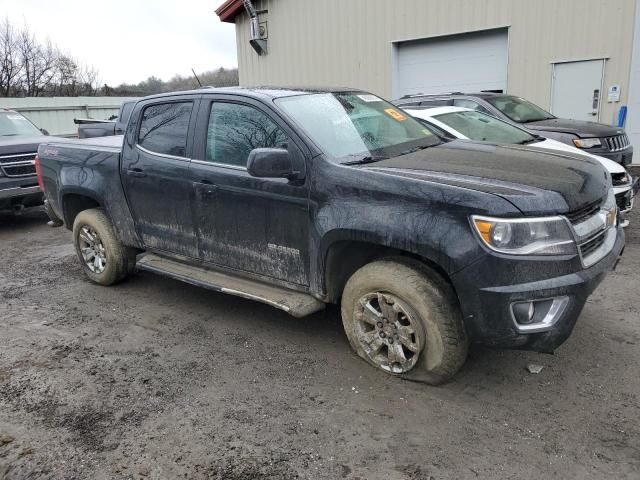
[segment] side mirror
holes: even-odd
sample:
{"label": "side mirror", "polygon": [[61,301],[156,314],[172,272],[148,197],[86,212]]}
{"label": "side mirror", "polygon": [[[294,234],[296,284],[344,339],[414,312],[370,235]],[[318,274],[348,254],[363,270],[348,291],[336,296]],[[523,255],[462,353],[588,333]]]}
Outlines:
{"label": "side mirror", "polygon": [[260,178],[286,178],[290,180],[299,179],[302,177],[301,172],[295,169],[293,163],[291,156],[288,150],[279,148],[256,148],[251,151],[248,158],[247,166],[247,170],[250,175]]}
{"label": "side mirror", "polygon": [[46,129],[42,128],[40,130],[43,135],[47,135],[48,137],[49,133]]}

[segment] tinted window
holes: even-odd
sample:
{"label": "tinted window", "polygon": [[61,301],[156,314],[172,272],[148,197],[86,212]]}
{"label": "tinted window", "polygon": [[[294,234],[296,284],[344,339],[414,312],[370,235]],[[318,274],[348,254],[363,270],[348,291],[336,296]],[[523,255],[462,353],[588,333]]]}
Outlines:
{"label": "tinted window", "polygon": [[117,120],[122,123],[127,123],[128,121],[134,105],[134,102],[129,102],[123,104],[121,113],[120,118]]}
{"label": "tinted window", "polygon": [[287,148],[287,139],[284,133],[275,122],[262,112],[252,107],[229,103],[213,103],[208,124],[206,159],[213,162],[245,167],[250,151],[256,148]]}
{"label": "tinted window", "polygon": [[488,110],[475,101],[467,99],[454,99],[454,105],[463,108],[467,108],[484,113],[489,113]]}
{"label": "tinted window", "polygon": [[187,133],[192,109],[192,102],[181,102],[177,103],[156,104],[144,108],[138,141],[139,145],[152,152],[182,157],[186,156]]}
{"label": "tinted window", "polygon": [[451,106],[453,102],[451,101],[453,100],[443,99],[433,99],[435,100],[430,100],[421,102],[419,106],[430,107],[447,106]]}

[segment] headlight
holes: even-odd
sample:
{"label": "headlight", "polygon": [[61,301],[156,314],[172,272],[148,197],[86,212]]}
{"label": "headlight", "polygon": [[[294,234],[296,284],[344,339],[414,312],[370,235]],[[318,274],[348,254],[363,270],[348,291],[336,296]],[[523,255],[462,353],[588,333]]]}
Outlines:
{"label": "headlight", "polygon": [[596,138],[588,138],[584,139],[574,139],[573,142],[576,147],[583,149],[587,149],[600,146],[602,145],[600,139]]}
{"label": "headlight", "polygon": [[477,216],[472,216],[472,223],[482,242],[492,250],[502,253],[516,255],[552,255],[575,254],[577,250],[573,234],[566,220],[560,217],[552,217],[529,219],[506,219]]}
{"label": "headlight", "polygon": [[612,178],[613,186],[625,186],[631,183],[631,176],[626,172],[622,173],[611,174]]}

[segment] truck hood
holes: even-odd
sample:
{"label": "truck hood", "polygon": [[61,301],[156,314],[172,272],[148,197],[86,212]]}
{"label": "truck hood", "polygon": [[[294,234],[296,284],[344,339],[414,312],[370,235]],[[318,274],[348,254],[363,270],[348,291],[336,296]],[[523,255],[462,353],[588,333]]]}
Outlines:
{"label": "truck hood", "polygon": [[624,134],[624,131],[618,128],[595,122],[556,118],[552,119],[544,120],[523,124],[524,127],[531,130],[543,132],[548,131],[572,134],[582,138],[591,138],[595,137],[600,138]]}
{"label": "truck hood", "polygon": [[602,165],[588,157],[582,157],[562,152],[554,153],[517,145],[497,145],[460,140],[370,164],[367,169],[417,180],[430,181],[494,194],[506,199],[526,215],[540,215],[564,213],[578,210],[605,197],[610,187],[608,175]]}
{"label": "truck hood", "polygon": [[14,137],[0,137],[0,156],[7,155],[25,153],[34,153],[37,151],[39,144],[51,141],[51,137],[43,135],[38,136],[33,136],[26,137],[22,136]]}

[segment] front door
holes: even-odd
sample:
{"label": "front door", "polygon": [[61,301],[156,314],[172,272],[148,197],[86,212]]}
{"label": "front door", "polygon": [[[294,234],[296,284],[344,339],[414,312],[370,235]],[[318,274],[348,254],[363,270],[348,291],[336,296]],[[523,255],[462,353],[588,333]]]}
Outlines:
{"label": "front door", "polygon": [[292,138],[292,132],[276,117],[257,103],[253,104],[248,100],[230,101],[203,101],[197,129],[202,135],[201,147],[190,164],[194,193],[194,211],[201,258],[205,262],[244,272],[273,278],[298,285],[308,285],[308,203],[306,182],[292,183],[286,179],[256,178],[248,174],[246,166],[250,151],[255,148],[268,147],[287,148],[296,162],[305,163],[303,149]]}
{"label": "front door", "polygon": [[196,109],[191,99],[182,99],[163,103],[155,103],[144,107],[139,130],[133,145],[127,146],[123,155],[122,176],[126,194],[134,219],[137,231],[146,248],[197,258],[199,255],[191,207],[192,184],[189,176],[188,141],[188,133],[192,114]]}
{"label": "front door", "polygon": [[600,107],[602,100],[602,85],[605,60],[592,60],[590,61],[580,61],[554,64],[553,71],[552,104],[551,112],[558,117],[578,120],[597,121],[600,116]]}

